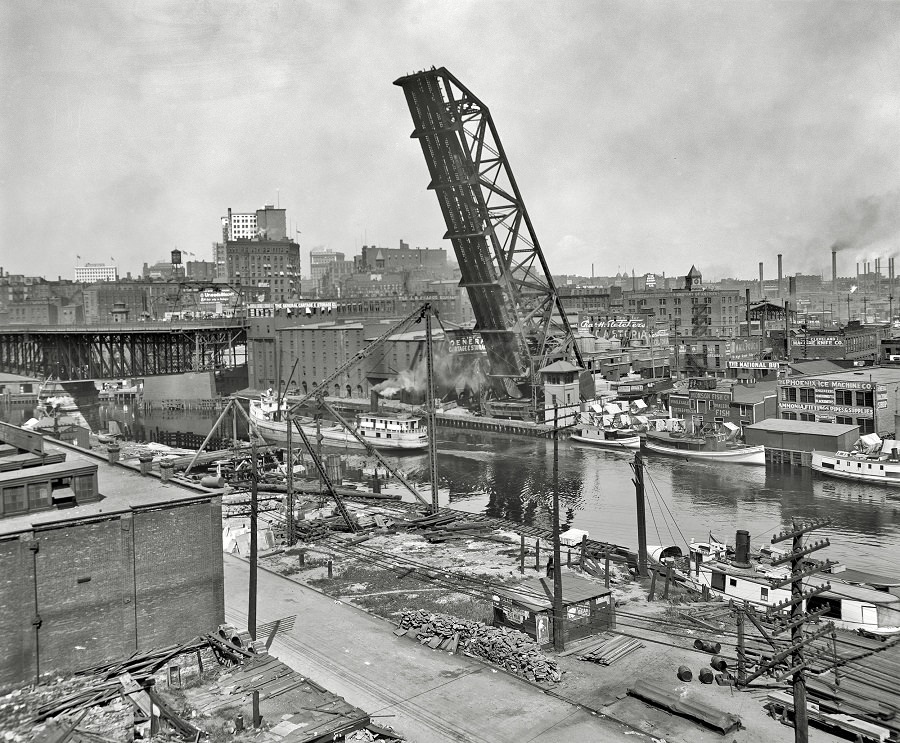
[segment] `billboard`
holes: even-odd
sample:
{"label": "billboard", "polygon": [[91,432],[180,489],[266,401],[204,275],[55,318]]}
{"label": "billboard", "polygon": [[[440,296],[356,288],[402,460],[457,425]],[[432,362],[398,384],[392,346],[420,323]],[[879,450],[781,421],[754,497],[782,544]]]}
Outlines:
{"label": "billboard", "polygon": [[487,353],[483,338],[479,333],[468,331],[447,331],[447,349],[450,354],[485,354]]}
{"label": "billboard", "polygon": [[579,329],[600,338],[621,340],[623,346],[651,346],[651,338],[654,346],[659,347],[667,345],[669,332],[667,322],[657,320],[654,316],[646,314],[618,313],[610,313],[598,314],[594,312],[580,312],[579,317]]}
{"label": "billboard", "polygon": [[763,370],[776,371],[781,367],[781,362],[775,361],[750,360],[746,361],[736,360],[729,360],[726,365],[730,369],[744,369]]}

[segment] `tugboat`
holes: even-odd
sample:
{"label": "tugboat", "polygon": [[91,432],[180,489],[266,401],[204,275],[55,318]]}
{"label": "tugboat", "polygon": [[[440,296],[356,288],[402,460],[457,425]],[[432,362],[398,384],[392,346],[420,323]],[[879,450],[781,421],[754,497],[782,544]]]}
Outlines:
{"label": "tugboat", "polygon": [[896,487],[900,486],[900,442],[893,440],[883,440],[875,433],[862,436],[851,451],[840,451],[834,452],[812,451],[810,466],[812,470],[827,476],[873,483]]}
{"label": "tugboat", "polygon": [[[422,417],[404,413],[381,411],[357,414],[355,432],[379,449],[418,450],[426,449],[428,445],[427,427]],[[282,416],[275,416],[279,403],[272,395],[264,394],[260,399],[250,401],[250,417],[263,437],[271,443],[283,443],[287,441],[287,423]],[[356,437],[344,426],[336,422],[321,420],[318,425],[311,417],[295,419],[306,435],[315,440],[317,432],[321,433],[324,443],[336,445],[363,448]],[[284,413],[288,409],[282,403],[281,409]]]}

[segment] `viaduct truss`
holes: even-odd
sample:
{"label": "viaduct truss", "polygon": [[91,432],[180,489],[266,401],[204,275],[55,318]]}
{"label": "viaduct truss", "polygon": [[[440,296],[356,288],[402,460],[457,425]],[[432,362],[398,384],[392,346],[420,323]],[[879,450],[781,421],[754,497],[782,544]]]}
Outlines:
{"label": "viaduct truss", "polygon": [[42,378],[57,377],[63,380],[141,377],[229,367],[244,362],[246,345],[246,327],[243,320],[228,320],[218,324],[215,320],[198,323],[158,323],[146,322],[127,324],[7,328],[0,330],[0,371]]}
{"label": "viaduct truss", "polygon": [[536,372],[544,365],[560,359],[572,360],[584,367],[561,302],[488,108],[445,68],[431,69],[395,80],[403,90],[415,126],[411,137],[419,140],[432,179],[428,187],[436,193],[447,228],[445,239],[451,239],[476,319],[476,330],[482,335],[488,354],[490,375],[507,379],[507,391],[514,380],[536,381]]}

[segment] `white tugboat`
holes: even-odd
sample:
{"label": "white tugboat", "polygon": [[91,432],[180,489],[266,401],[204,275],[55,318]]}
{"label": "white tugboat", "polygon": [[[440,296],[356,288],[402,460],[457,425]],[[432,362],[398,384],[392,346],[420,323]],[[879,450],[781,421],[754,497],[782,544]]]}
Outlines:
{"label": "white tugboat", "polygon": [[[380,411],[360,413],[356,416],[355,432],[378,449],[419,450],[426,449],[428,445],[427,427],[422,417],[406,413]],[[273,396],[263,395],[260,400],[250,400],[250,416],[262,436],[271,443],[283,443],[287,441],[287,423],[283,416],[276,416],[278,402]],[[320,420],[318,428],[325,444],[363,448],[355,436],[343,425],[334,421]],[[317,426],[313,417],[294,418],[307,436],[314,440],[317,433]],[[287,412],[287,406],[281,404],[282,413]]]}
{"label": "white tugboat", "polygon": [[834,452],[812,451],[810,466],[812,470],[827,476],[891,486],[900,487],[900,442],[893,440],[883,440],[875,433],[862,436],[852,451],[840,451]]}

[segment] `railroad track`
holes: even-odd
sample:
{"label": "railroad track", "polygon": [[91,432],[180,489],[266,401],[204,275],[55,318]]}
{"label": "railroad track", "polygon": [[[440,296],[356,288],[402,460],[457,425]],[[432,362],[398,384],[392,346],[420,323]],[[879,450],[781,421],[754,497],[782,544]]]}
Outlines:
{"label": "railroad track", "polygon": [[[481,736],[470,729],[460,727],[447,721],[433,712],[426,706],[388,690],[383,683],[379,684],[363,676],[339,662],[339,657],[328,654],[290,634],[278,636],[273,644],[276,651],[281,646],[306,660],[319,670],[315,680],[328,686],[327,677],[334,677],[362,691],[378,700],[383,705],[375,711],[365,710],[372,715],[389,710],[400,710],[428,730],[440,732],[446,741],[453,743],[468,741],[475,743],[494,743],[494,739]],[[235,609],[226,609],[226,620],[238,626],[245,626],[247,621],[246,613]],[[473,668],[463,674],[453,677],[453,682],[483,669]],[[421,696],[449,683],[445,682],[434,687],[420,691]]]}

